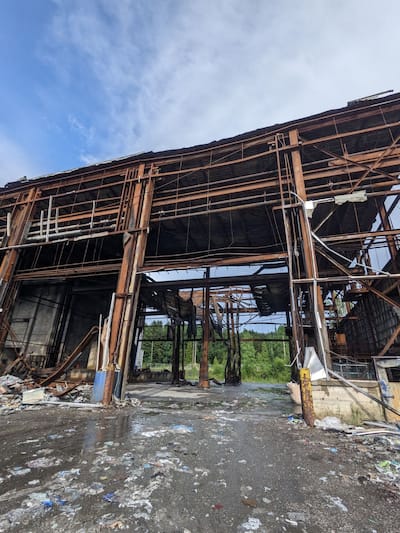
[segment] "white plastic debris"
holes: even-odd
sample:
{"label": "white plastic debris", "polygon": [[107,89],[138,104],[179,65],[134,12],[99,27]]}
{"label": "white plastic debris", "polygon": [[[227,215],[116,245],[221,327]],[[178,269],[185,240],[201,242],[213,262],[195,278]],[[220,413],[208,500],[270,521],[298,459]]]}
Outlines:
{"label": "white plastic debris", "polygon": [[23,390],[22,403],[25,404],[36,404],[44,400],[45,396],[45,389],[41,387],[41,388],[32,389],[24,391]]}
{"label": "white plastic debris", "polygon": [[242,524],[241,525],[241,529],[245,531],[254,531],[258,530],[261,526],[262,525],[261,521],[257,518],[251,517],[249,517],[247,521]]}
{"label": "white plastic debris", "polygon": [[311,381],[322,379],[326,379],[326,373],[324,368],[316,352],[314,347],[310,346],[305,349],[304,367],[309,369],[310,373]]}
{"label": "white plastic debris", "polygon": [[326,499],[334,505],[338,507],[341,511],[346,512],[348,512],[348,508],[347,507],[343,502],[341,498],[337,496],[327,496]]}
{"label": "white plastic debris", "polygon": [[341,421],[339,418],[331,416],[327,416],[321,420],[316,420],[315,423],[315,427],[325,430],[338,431],[345,431],[349,430],[349,426]]}
{"label": "white plastic debris", "polygon": [[290,382],[286,384],[289,390],[291,399],[296,405],[301,405],[301,400],[300,385],[297,383]]}

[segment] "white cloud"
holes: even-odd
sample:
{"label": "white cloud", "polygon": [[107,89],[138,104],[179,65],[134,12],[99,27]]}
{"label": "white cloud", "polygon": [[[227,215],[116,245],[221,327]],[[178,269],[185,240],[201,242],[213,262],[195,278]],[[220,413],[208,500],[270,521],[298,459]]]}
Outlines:
{"label": "white cloud", "polygon": [[395,1],[385,2],[385,9],[376,10],[376,2],[361,0],[305,0],[301,2],[253,0],[207,0],[147,2],[137,0],[112,2],[106,0],[57,2],[58,9],[52,25],[51,41],[55,47],[55,59],[62,68],[64,78],[79,58],[96,81],[96,86],[87,90],[101,91],[103,111],[93,115],[87,130],[98,134],[96,149],[90,153],[105,158],[139,151],[163,149],[201,143],[346,104],[348,100],[390,88],[400,89],[400,75],[396,67],[400,38],[397,29],[400,7]]}
{"label": "white cloud", "polygon": [[71,114],[68,117],[68,122],[72,130],[76,131],[85,141],[89,143],[93,141],[95,133],[94,127],[89,127],[84,124],[79,118]]}
{"label": "white cloud", "polygon": [[27,155],[23,149],[11,139],[0,131],[0,186],[2,186],[9,182],[14,181],[25,176],[30,177],[34,176],[38,174],[38,167]]}

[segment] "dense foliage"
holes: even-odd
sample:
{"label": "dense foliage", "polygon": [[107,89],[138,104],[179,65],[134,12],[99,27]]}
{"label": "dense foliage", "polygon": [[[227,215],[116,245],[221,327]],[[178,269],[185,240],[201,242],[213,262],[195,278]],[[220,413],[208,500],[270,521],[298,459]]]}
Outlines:
{"label": "dense foliage", "polygon": [[[289,344],[276,339],[286,338],[284,326],[279,326],[275,332],[261,333],[250,330],[243,330],[240,335],[241,340],[242,376],[242,381],[257,381],[284,382],[290,380],[289,355]],[[144,355],[143,367],[170,368],[172,349],[172,341],[168,339],[168,326],[160,321],[154,321],[145,328],[143,345]],[[210,342],[209,349],[210,376],[222,380],[224,379],[224,371],[227,355],[227,348],[226,343],[217,339]],[[195,379],[197,370],[193,363],[199,363],[201,352],[201,331],[199,327],[196,342],[188,341],[184,342],[185,350],[185,357],[186,375]],[[223,336],[226,338],[226,331]]]}

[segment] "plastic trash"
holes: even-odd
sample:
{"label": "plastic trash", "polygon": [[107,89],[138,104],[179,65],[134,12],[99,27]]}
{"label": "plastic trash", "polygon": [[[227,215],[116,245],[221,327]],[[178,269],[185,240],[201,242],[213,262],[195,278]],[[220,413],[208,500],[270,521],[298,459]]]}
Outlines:
{"label": "plastic trash", "polygon": [[52,508],[53,506],[53,502],[49,499],[47,499],[42,501],[42,505],[46,508]]}
{"label": "plastic trash", "polygon": [[262,525],[261,521],[257,518],[251,517],[249,517],[247,521],[241,524],[241,529],[244,530],[249,530],[254,531],[258,530],[261,526]]}
{"label": "plastic trash", "polygon": [[67,501],[67,500],[62,499],[60,496],[56,496],[55,500],[58,505],[62,506],[66,505]]}
{"label": "plastic trash", "polygon": [[115,493],[113,492],[109,492],[111,493],[108,493],[103,496],[103,500],[107,502],[111,503],[115,501]]}
{"label": "plastic trash", "polygon": [[61,459],[53,457],[42,457],[30,461],[26,463],[29,468],[48,468],[50,467],[59,465],[61,463]]}
{"label": "plastic trash", "polygon": [[328,416],[320,420],[316,420],[315,423],[315,427],[325,430],[338,431],[345,431],[349,429],[348,425],[343,423],[339,418],[331,416]]}
{"label": "plastic trash", "polygon": [[224,508],[223,504],[219,503],[214,504],[212,505],[212,509],[216,510],[220,510]]}
{"label": "plastic trash", "polygon": [[180,424],[176,424],[171,426],[171,429],[176,432],[181,433],[192,433],[194,430],[192,426],[189,426]]}
{"label": "plastic trash", "polygon": [[303,419],[298,417],[298,416],[290,414],[287,418],[288,423],[293,424],[303,424]]}
{"label": "plastic trash", "polygon": [[10,474],[14,476],[22,476],[27,474],[31,472],[31,468],[18,467],[14,467],[14,468],[9,469]]}

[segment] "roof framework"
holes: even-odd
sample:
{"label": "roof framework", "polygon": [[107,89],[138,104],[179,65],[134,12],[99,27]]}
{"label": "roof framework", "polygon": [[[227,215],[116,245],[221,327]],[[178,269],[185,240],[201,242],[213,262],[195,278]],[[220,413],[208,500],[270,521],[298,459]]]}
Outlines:
{"label": "roof framework", "polygon": [[[385,98],[362,100],[342,108],[200,146],[164,152],[141,154],[31,180],[10,183],[0,191],[0,267],[1,343],[9,336],[11,316],[21,283],[47,283],[51,280],[85,279],[95,284],[117,279],[114,306],[112,310],[108,368],[111,372],[117,363],[124,369],[134,341],[142,292],[148,290],[142,274],[167,270],[262,264],[263,271],[248,278],[220,281],[219,286],[244,284],[251,288],[261,315],[276,311],[288,312],[292,335],[292,352],[301,358],[306,342],[314,343],[321,358],[327,366],[331,364],[332,345],[326,323],[331,324],[332,291],[345,293],[350,281],[398,309],[397,274],[398,226],[393,217],[399,198],[400,146],[400,93]],[[371,251],[383,248],[390,254],[389,274],[379,272],[371,266]],[[391,280],[391,290],[381,289],[379,277]],[[177,282],[172,283],[178,289],[191,285]]]}

